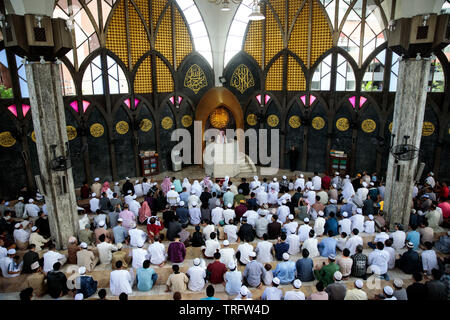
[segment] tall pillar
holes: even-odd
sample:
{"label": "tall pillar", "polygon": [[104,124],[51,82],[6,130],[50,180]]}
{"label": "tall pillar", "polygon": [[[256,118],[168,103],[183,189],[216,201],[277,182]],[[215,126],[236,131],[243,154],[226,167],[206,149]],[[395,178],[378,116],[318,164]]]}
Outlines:
{"label": "tall pillar", "polygon": [[60,171],[52,170],[52,160],[56,157],[66,157],[68,150],[68,141],[66,123],[59,68],[57,64],[47,62],[43,64],[31,62],[25,65],[29,91],[33,123],[36,140],[42,186],[41,193],[45,196],[52,239],[59,249],[66,248],[69,236],[77,236],[79,228],[76,199],[72,172],[71,168]]}
{"label": "tall pillar", "polygon": [[[409,136],[407,143],[419,148],[422,134],[422,130],[427,94],[427,83],[429,76],[431,59],[423,59],[417,60],[413,58],[400,61],[393,120],[392,137],[391,145],[395,146],[404,143],[404,136]],[[406,226],[409,224],[409,216],[412,204],[412,195],[418,160],[418,158],[408,161],[396,160],[390,152],[387,173],[384,206],[383,210],[387,213],[387,220],[391,229],[395,223],[401,223]]]}

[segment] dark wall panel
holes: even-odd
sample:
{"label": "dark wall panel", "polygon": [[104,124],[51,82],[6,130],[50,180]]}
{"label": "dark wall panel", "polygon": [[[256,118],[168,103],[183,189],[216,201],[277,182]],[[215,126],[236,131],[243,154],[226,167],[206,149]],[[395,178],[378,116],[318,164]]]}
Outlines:
{"label": "dark wall panel", "polygon": [[[132,133],[131,127],[130,120],[127,113],[124,109],[125,107],[121,105],[116,112],[114,119],[114,125],[113,129],[115,142],[115,148],[117,168],[118,179],[124,179],[125,177],[136,176],[135,159],[133,146]],[[125,126],[120,126],[123,124]]]}
{"label": "dark wall panel", "polygon": [[[140,126],[138,130],[139,147],[139,151],[142,150],[151,150],[156,151],[155,127],[155,123],[154,119],[147,106],[142,103],[140,112],[137,121]],[[151,126],[149,130],[149,122]]]}
{"label": "dark wall panel", "polygon": [[[173,114],[168,104],[169,102],[165,100],[159,110],[160,114],[160,119],[158,125],[159,125],[161,146],[160,147],[160,154],[159,154],[161,166],[160,171],[171,170],[171,149],[178,143],[175,141],[171,141],[171,135],[176,126]],[[163,126],[163,122],[166,127],[165,129]],[[168,124],[171,122],[170,127]]]}
{"label": "dark wall panel", "polygon": [[326,171],[326,162],[327,156],[326,152],[327,148],[327,141],[328,123],[327,119],[326,110],[324,106],[319,102],[312,108],[310,119],[311,117],[311,125],[308,130],[308,139],[307,160],[307,164],[306,171],[312,172],[317,171],[322,172]]}
{"label": "dark wall panel", "polygon": [[[352,130],[350,126],[351,120],[351,114],[348,108],[342,105],[338,111],[335,116],[333,122],[333,129],[334,137],[332,140],[331,149],[343,151],[348,154],[352,153],[351,152],[352,142]],[[348,119],[348,124],[346,131],[344,126],[340,126],[341,130],[337,129],[337,121],[342,118]]]}
{"label": "dark wall panel", "polygon": [[356,148],[355,170],[358,172],[366,171],[370,174],[376,171],[376,166],[378,142],[377,138],[380,124],[376,109],[370,105],[365,105],[360,116],[360,120],[358,124],[358,128]]}
{"label": "dark wall panel", "polygon": [[[305,124],[301,123],[301,119],[303,115],[299,105],[297,101],[294,102],[288,113],[286,120],[286,133],[285,148],[286,152],[290,150],[291,146],[295,146],[299,152],[299,156],[297,160],[296,166],[296,170],[299,170],[301,167],[301,163],[302,159],[301,155],[303,147],[303,140],[304,130]],[[284,168],[290,168],[290,161],[289,156],[285,155]],[[300,123],[299,127],[295,128],[295,127]]]}
{"label": "dark wall panel", "polygon": [[[428,172],[433,171],[434,164],[435,150],[437,146],[437,142],[439,134],[439,128],[436,115],[431,106],[427,105],[425,110],[424,121],[424,129],[422,133],[422,137],[420,147],[419,162],[425,162],[425,166],[422,177],[424,178]],[[432,126],[427,126],[426,124],[427,122],[432,124]],[[433,131],[433,133],[429,135],[430,132]]]}
{"label": "dark wall panel", "polygon": [[450,123],[448,123],[444,132],[442,150],[440,162],[439,179],[443,179],[448,182],[450,182],[450,128]]}
{"label": "dark wall panel", "polygon": [[66,123],[68,127],[69,126],[73,127],[77,129],[75,138],[71,140],[68,134],[69,142],[69,147],[71,156],[72,168],[72,173],[75,185],[75,187],[80,187],[85,179],[85,173],[83,155],[81,154],[82,146],[82,138],[79,134],[78,130],[79,128],[78,124],[70,110],[67,108],[65,108]]}

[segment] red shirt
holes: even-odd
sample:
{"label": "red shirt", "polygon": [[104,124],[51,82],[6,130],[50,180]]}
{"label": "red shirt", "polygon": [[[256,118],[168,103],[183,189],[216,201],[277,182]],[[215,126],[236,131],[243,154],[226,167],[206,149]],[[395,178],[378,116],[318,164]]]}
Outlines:
{"label": "red shirt", "polygon": [[443,214],[443,218],[449,218],[450,216],[450,203],[446,202],[443,202],[439,204],[438,207],[441,208]]}
{"label": "red shirt", "polygon": [[210,275],[210,279],[209,281],[213,284],[219,284],[224,282],[224,275],[227,271],[225,264],[224,264],[219,261],[215,261],[215,262],[209,264],[207,268],[207,270],[211,273]]}
{"label": "red shirt", "polygon": [[449,188],[447,187],[442,187],[440,191],[439,198],[440,196],[441,201],[447,199],[449,195]]}
{"label": "red shirt", "polygon": [[247,210],[247,206],[245,204],[241,204],[237,206],[236,205],[235,210],[236,218],[240,220],[243,215]]}
{"label": "red shirt", "polygon": [[321,185],[322,189],[329,189],[330,187],[331,179],[330,177],[326,175],[327,176],[322,177],[321,180]]}
{"label": "red shirt", "polygon": [[155,235],[159,234],[160,231],[164,229],[164,226],[162,222],[160,226],[155,223],[153,224],[147,224],[147,230],[149,234],[150,237],[153,238],[153,236],[151,236],[149,232],[151,232]]}

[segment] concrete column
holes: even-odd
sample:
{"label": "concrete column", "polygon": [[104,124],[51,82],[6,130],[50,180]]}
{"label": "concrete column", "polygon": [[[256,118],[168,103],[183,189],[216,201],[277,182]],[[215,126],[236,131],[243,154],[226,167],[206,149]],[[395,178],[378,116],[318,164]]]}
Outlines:
{"label": "concrete column", "polygon": [[57,157],[61,156],[66,157],[68,150],[68,140],[66,128],[66,123],[59,70],[58,65],[48,62],[44,64],[38,63],[27,63],[26,69],[33,123],[35,134],[42,184],[41,193],[45,196],[52,239],[59,249],[66,248],[69,236],[77,236],[79,228],[77,206],[73,178],[71,168],[61,171],[51,170],[51,161],[55,158],[54,149]]}
{"label": "concrete column", "polygon": [[[422,128],[426,102],[427,92],[427,84],[430,68],[430,60],[422,60],[410,59],[400,61],[393,120],[392,134],[395,135],[392,142],[393,146],[404,143],[404,136],[409,136],[408,143],[419,148],[422,134]],[[406,226],[409,224],[409,215],[412,205],[412,194],[414,183],[414,179],[417,168],[418,158],[408,161],[397,161],[390,152],[386,180],[386,186],[384,206],[384,210],[387,214],[386,218],[391,229],[395,223],[401,223]]]}

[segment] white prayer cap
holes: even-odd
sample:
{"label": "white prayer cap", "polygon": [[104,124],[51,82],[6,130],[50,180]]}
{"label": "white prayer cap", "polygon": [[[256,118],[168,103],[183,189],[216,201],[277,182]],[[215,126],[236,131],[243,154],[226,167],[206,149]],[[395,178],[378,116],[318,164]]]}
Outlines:
{"label": "white prayer cap", "polygon": [[362,208],[357,208],[357,210],[356,210],[358,214],[362,214]]}
{"label": "white prayer cap", "polygon": [[75,300],[83,300],[84,298],[84,297],[83,293],[79,293],[75,295]]}
{"label": "white prayer cap", "polygon": [[79,266],[78,272],[81,276],[82,275],[86,273],[86,267],[82,266],[80,268]]}
{"label": "white prayer cap", "polygon": [[345,212],[341,215],[346,218],[348,215],[348,214],[349,213]]}
{"label": "white prayer cap", "polygon": [[230,203],[228,203],[227,207],[230,208],[232,207],[232,204]]}
{"label": "white prayer cap", "polygon": [[130,180],[130,178],[128,177],[124,178],[127,180]]}
{"label": "white prayer cap", "polygon": [[272,281],[274,284],[279,285],[280,283],[280,279],[278,277],[274,277]]}
{"label": "white prayer cap", "polygon": [[342,199],[342,203],[345,204],[347,204],[348,200],[347,202],[347,199]]}
{"label": "white prayer cap", "polygon": [[101,178],[97,177],[93,180],[96,182],[100,180],[100,179]]}
{"label": "white prayer cap", "polygon": [[367,183],[366,182],[362,182],[362,186],[365,187],[367,187]]}
{"label": "white prayer cap", "polygon": [[285,261],[289,260],[289,255],[286,251],[285,253],[283,253],[282,257],[284,261],[285,259]]}
{"label": "white prayer cap", "polygon": [[268,209],[268,204],[266,203],[264,203],[263,206],[264,209]]}
{"label": "white prayer cap", "polygon": [[20,201],[25,199],[23,197],[19,197],[18,200]]}
{"label": "white prayer cap", "polygon": [[249,257],[256,257],[256,253],[253,251],[249,253]]}
{"label": "white prayer cap", "polygon": [[201,261],[199,258],[195,258],[193,261],[193,264],[196,266],[200,265]]}
{"label": "white prayer cap", "polygon": [[284,175],[283,174],[283,179],[287,179],[288,178]]}
{"label": "white prayer cap", "polygon": [[9,249],[7,252],[8,255],[12,255],[16,254],[16,250],[14,249]]}
{"label": "white prayer cap", "polygon": [[402,288],[403,284],[403,281],[401,279],[397,278],[395,279],[394,280],[394,286],[398,288]]}
{"label": "white prayer cap", "polygon": [[274,176],[273,181],[276,182],[277,180],[276,176],[275,178]]}
{"label": "white prayer cap", "polygon": [[339,175],[339,172],[335,172],[335,175]]}
{"label": "white prayer cap", "polygon": [[393,288],[389,286],[385,286],[383,290],[386,295],[391,296],[393,295]]}
{"label": "white prayer cap", "polygon": [[99,222],[99,226],[102,227],[105,225],[105,221],[103,220]]}
{"label": "white prayer cap", "polygon": [[32,232],[36,231],[37,229],[36,225],[35,227],[34,225],[31,229]]}
{"label": "white prayer cap", "polygon": [[293,220],[294,218],[295,217],[291,214],[289,214],[288,218],[289,220]]}
{"label": "white prayer cap", "polygon": [[374,186],[374,183],[372,182],[369,183],[370,186]]}
{"label": "white prayer cap", "polygon": [[136,199],[137,197],[136,193],[134,196],[133,194],[133,199]]}
{"label": "white prayer cap", "polygon": [[250,292],[246,286],[242,286],[240,290],[240,295],[243,296],[247,296]]}
{"label": "white prayer cap", "polygon": [[92,193],[91,195],[92,197],[96,197],[96,193]]}
{"label": "white prayer cap", "polygon": [[324,214],[324,212],[323,211],[319,211],[318,214],[319,216],[323,216]]}
{"label": "white prayer cap", "polygon": [[232,270],[236,268],[236,264],[234,262],[230,262],[228,265],[228,267],[231,271]]}
{"label": "white prayer cap", "polygon": [[336,258],[335,254],[329,254],[328,257],[328,259],[333,260],[337,259]]}
{"label": "white prayer cap", "polygon": [[298,289],[300,288],[302,284],[301,280],[297,279],[293,282],[293,286],[297,289]]}
{"label": "white prayer cap", "polygon": [[87,243],[83,242],[80,244],[80,246],[81,248],[86,249],[88,247]]}
{"label": "white prayer cap", "polygon": [[70,236],[72,237],[69,237],[68,242],[70,243],[74,243],[78,240],[73,236]]}
{"label": "white prayer cap", "polygon": [[272,214],[276,214],[277,210],[276,208],[272,208],[271,211]]}
{"label": "white prayer cap", "polygon": [[423,215],[423,211],[419,210],[417,211],[418,215]]}
{"label": "white prayer cap", "polygon": [[258,180],[258,176],[255,176],[253,177],[256,182]]}
{"label": "white prayer cap", "polygon": [[224,178],[225,180],[229,180],[229,176],[225,176]]}
{"label": "white prayer cap", "polygon": [[115,182],[115,185],[118,186],[119,184],[119,182]]}
{"label": "white prayer cap", "polygon": [[335,204],[337,203],[337,200],[333,199],[330,199],[330,203]]}
{"label": "white prayer cap", "polygon": [[116,245],[119,250],[123,248],[123,244],[121,243],[119,243]]}
{"label": "white prayer cap", "polygon": [[411,242],[407,242],[406,244],[407,248],[414,248],[414,244]]}
{"label": "white prayer cap", "polygon": [[171,185],[171,189],[175,189],[175,186],[173,185]]}
{"label": "white prayer cap", "polygon": [[192,205],[194,207],[198,206],[197,205],[197,202],[193,202]]}
{"label": "white prayer cap", "polygon": [[332,184],[333,188],[337,188],[337,184]]}
{"label": "white prayer cap", "polygon": [[287,203],[285,199],[283,199],[282,202],[282,204],[286,204]]}
{"label": "white prayer cap", "polygon": [[362,289],[363,285],[363,281],[359,279],[358,278],[355,282],[355,286],[360,289]]}
{"label": "white prayer cap", "polygon": [[34,201],[31,197],[28,202],[31,203],[35,202]]}
{"label": "white prayer cap", "polygon": [[229,245],[229,241],[228,240],[224,240],[223,243],[224,246],[228,246]]}
{"label": "white prayer cap", "polygon": [[345,178],[348,179],[351,177],[348,175],[346,175]]}
{"label": "white prayer cap", "polygon": [[195,194],[195,191],[193,190],[192,189],[190,193],[192,194]]}
{"label": "white prayer cap", "polygon": [[117,222],[118,221],[119,222],[123,222],[123,219],[122,218],[118,218]]}
{"label": "white prayer cap", "polygon": [[300,174],[300,177],[303,178],[305,176],[302,174]]}
{"label": "white prayer cap", "polygon": [[28,227],[29,221],[25,220],[22,222],[22,226],[25,228],[27,225]]}
{"label": "white prayer cap", "polygon": [[374,219],[373,215],[370,215],[368,216],[370,220],[373,220]]}
{"label": "white prayer cap", "polygon": [[34,270],[38,268],[39,268],[39,262],[37,261],[33,263],[32,263],[30,267],[31,267],[32,270]]}
{"label": "white prayer cap", "polygon": [[132,192],[132,190],[128,190],[127,193],[127,194],[131,194]]}
{"label": "white prayer cap", "polygon": [[184,201],[180,201],[179,203],[179,207],[180,205],[181,207],[185,205]]}
{"label": "white prayer cap", "polygon": [[21,224],[20,223],[16,223],[14,227],[17,229],[20,228]]}
{"label": "white prayer cap", "polygon": [[306,223],[309,223],[310,219],[309,221],[309,218],[304,218],[304,220],[302,220]]}
{"label": "white prayer cap", "polygon": [[415,214],[416,213],[416,209],[411,209],[411,213]]}
{"label": "white prayer cap", "polygon": [[434,176],[434,173],[432,172],[430,172],[429,175]]}
{"label": "white prayer cap", "polygon": [[260,210],[259,213],[259,215],[264,216],[266,215],[266,211],[264,210]]}
{"label": "white prayer cap", "polygon": [[338,281],[342,280],[342,273],[340,271],[336,271],[334,274],[334,279]]}

